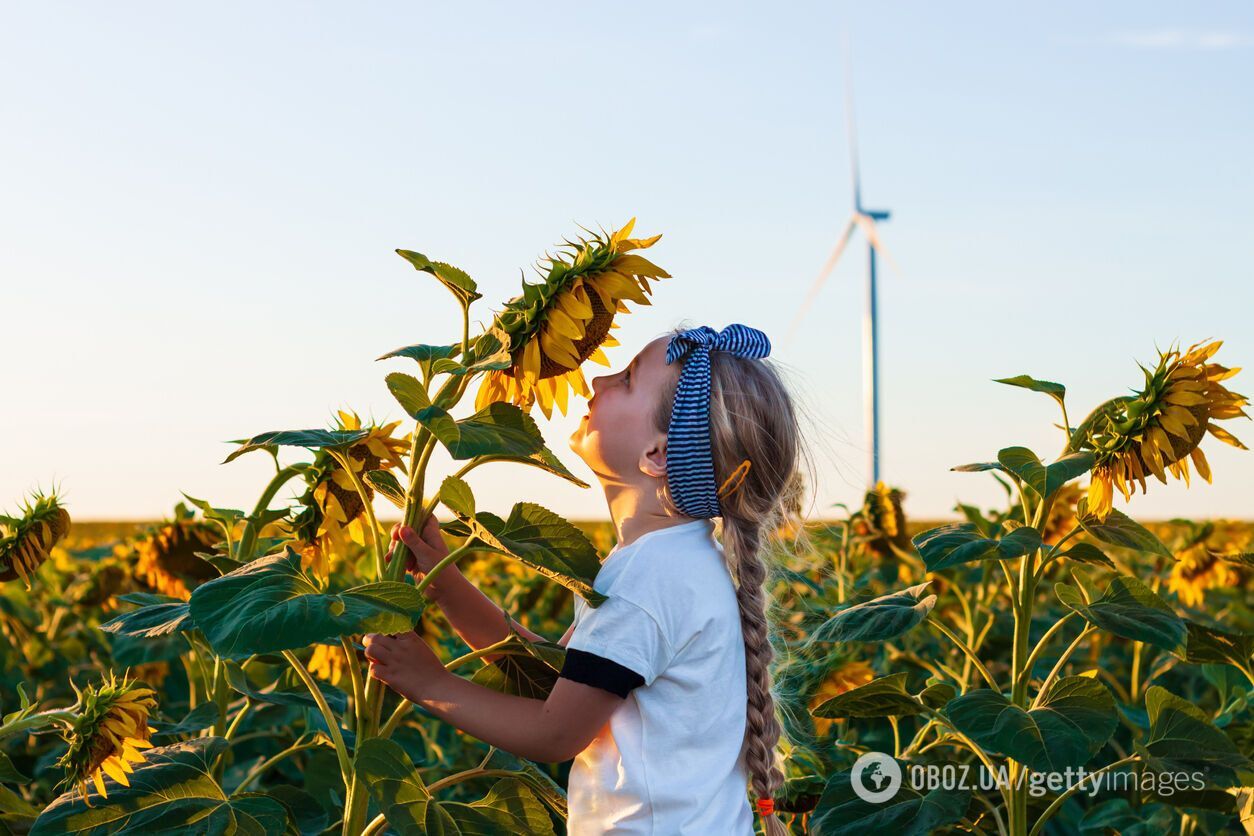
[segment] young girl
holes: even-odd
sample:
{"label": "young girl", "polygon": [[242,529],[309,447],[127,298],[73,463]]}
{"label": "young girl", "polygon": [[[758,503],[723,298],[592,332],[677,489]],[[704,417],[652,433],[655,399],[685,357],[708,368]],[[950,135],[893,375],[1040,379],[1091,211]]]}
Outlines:
{"label": "young girl", "polygon": [[[576,596],[574,622],[559,643],[568,649],[560,675],[546,700],[503,694],[452,674],[417,634],[366,637],[371,674],[408,699],[481,741],[543,763],[573,760],[568,783],[568,834],[620,834],[752,836],[755,828],[745,786],[754,793],[767,836],[787,834],[773,810],[772,797],[783,781],[773,755],[780,733],[772,693],[765,593],[766,565],[759,546],[798,504],[800,433],[790,396],[767,357],[770,345],[762,331],[733,324],[719,333],[708,327],[680,330],[652,341],[620,372],[594,379],[587,413],[569,442],[602,484],[619,543],[604,560],[593,587],[608,598],[595,609]],[[439,574],[427,590],[465,642],[476,650],[507,637],[509,617],[452,565]],[[409,546],[411,571],[420,576],[448,553],[433,517],[420,535],[400,525],[391,533]],[[515,623],[513,628],[532,641],[543,638]],[[713,536],[714,517],[721,517],[721,546]]]}

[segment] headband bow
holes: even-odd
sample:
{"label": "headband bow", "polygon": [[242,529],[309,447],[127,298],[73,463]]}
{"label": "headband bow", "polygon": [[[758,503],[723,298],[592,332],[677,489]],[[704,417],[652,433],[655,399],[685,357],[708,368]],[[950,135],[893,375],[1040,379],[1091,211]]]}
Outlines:
{"label": "headband bow", "polygon": [[724,351],[749,359],[765,358],[770,352],[770,341],[762,331],[740,324],[732,324],[718,332],[706,325],[675,334],[668,343],[666,358],[667,365],[686,357],[680,373],[668,429],[667,458],[667,478],[672,500],[683,513],[694,518],[709,518],[721,515],[713,463],[710,428],[710,406],[711,384],[709,355],[711,351]]}

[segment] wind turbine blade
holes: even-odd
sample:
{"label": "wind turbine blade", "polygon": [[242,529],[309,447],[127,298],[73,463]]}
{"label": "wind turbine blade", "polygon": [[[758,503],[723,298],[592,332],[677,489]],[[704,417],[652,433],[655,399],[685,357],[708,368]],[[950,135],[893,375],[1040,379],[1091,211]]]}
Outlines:
{"label": "wind turbine blade", "polygon": [[845,112],[853,192],[854,213],[860,213],[862,209],[860,181],[860,170],[857,147],[857,137],[854,113],[854,101],[851,50],[849,33],[847,28],[843,39],[843,47],[845,71]]}
{"label": "wind turbine blade", "polygon": [[885,248],[879,235],[877,226],[873,220],[867,216],[859,214],[855,216],[853,222],[859,226],[877,252],[889,263],[895,273],[900,275],[902,271],[890,252]]}
{"label": "wind turbine blade", "polygon": [[859,216],[855,215],[846,224],[831,254],[811,286],[805,298],[797,312],[787,334],[785,342],[790,342],[794,335],[798,326],[813,303],[825,281],[834,269],[841,255],[846,248],[855,229],[858,224],[857,220]]}

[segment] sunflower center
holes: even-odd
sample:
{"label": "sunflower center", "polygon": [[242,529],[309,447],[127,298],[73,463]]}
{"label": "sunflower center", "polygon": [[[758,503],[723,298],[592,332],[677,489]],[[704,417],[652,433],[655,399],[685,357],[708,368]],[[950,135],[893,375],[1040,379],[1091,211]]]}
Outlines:
{"label": "sunflower center", "polygon": [[[600,346],[608,334],[614,318],[614,311],[606,309],[598,293],[592,290],[587,294],[593,313],[592,319],[586,323],[584,337],[572,343],[578,359],[581,364]],[[540,375],[541,379],[553,377],[567,373],[570,369],[558,363],[542,352]],[[521,353],[514,361],[521,359]]]}

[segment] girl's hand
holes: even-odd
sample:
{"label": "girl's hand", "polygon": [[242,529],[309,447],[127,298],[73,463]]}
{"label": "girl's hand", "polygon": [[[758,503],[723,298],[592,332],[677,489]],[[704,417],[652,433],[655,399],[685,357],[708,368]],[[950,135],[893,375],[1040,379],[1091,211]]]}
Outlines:
{"label": "girl's hand", "polygon": [[[432,514],[426,521],[421,536],[410,527],[397,523],[391,530],[391,542],[393,549],[399,538],[405,545],[409,553],[406,562],[406,569],[416,580],[420,580],[450,552],[441,535],[437,518]],[[449,586],[450,573],[461,571],[456,565],[450,565],[441,570],[438,576],[423,590],[429,599],[438,602],[442,594]],[[386,558],[389,563],[392,557],[390,548]]]}
{"label": "girl's hand", "polygon": [[399,694],[412,702],[418,702],[438,683],[446,676],[450,675],[444,665],[423,639],[414,631],[395,635],[369,634],[364,639],[365,654],[370,664],[369,672],[370,676],[383,682]]}

